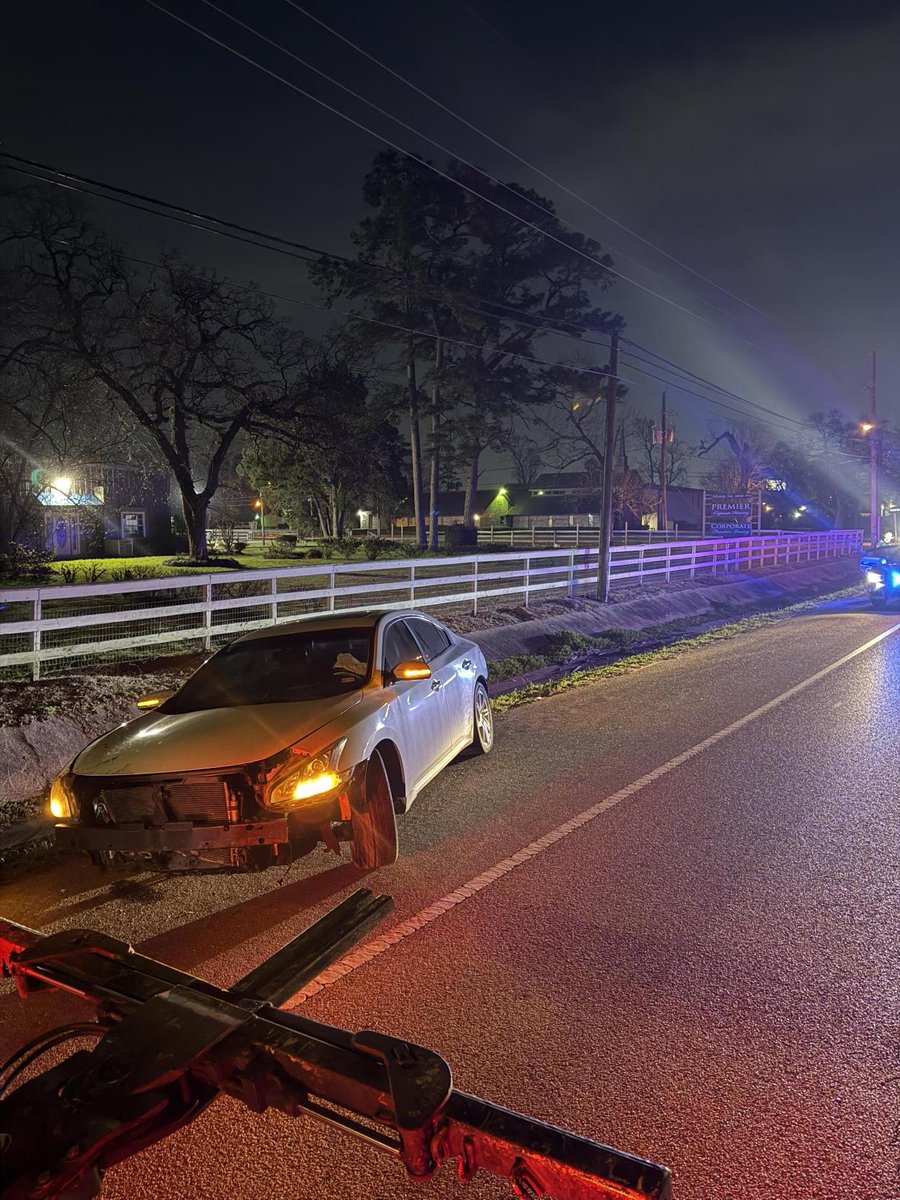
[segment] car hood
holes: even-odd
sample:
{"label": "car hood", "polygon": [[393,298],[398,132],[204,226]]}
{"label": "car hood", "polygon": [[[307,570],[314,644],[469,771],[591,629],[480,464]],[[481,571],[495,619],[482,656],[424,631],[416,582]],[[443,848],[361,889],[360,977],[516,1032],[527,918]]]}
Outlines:
{"label": "car hood", "polygon": [[162,774],[207,770],[212,771],[256,762],[269,757],[308,736],[356,706],[362,698],[362,690],[322,700],[221,708],[178,714],[155,712],[141,716],[101,737],[87,747],[74,761],[73,770],[79,775],[108,776]]}

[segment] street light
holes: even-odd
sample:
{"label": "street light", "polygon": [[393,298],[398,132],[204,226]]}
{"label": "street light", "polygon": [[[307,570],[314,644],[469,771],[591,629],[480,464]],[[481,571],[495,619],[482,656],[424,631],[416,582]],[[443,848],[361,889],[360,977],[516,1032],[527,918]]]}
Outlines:
{"label": "street light", "polygon": [[880,538],[881,532],[881,515],[878,497],[878,469],[881,437],[880,432],[874,420],[861,420],[858,427],[861,434],[866,435],[871,434],[870,441],[870,541],[872,549],[876,546]]}
{"label": "street light", "polygon": [[265,546],[266,537],[265,536],[265,515],[264,502],[261,497],[255,500],[254,507],[258,512],[258,517],[260,521],[260,526],[263,546]]}

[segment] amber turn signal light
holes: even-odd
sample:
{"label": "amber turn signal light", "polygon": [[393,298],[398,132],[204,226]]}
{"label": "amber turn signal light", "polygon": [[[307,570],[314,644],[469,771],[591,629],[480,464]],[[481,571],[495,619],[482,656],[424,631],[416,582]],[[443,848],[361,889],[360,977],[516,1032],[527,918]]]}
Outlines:
{"label": "amber turn signal light", "polygon": [[400,680],[421,680],[431,678],[431,672],[429,666],[425,663],[419,660],[410,660],[401,662],[395,666],[392,673],[395,679]]}
{"label": "amber turn signal light", "polygon": [[142,710],[148,710],[157,708],[174,694],[172,690],[165,690],[141,696],[136,702],[137,707]]}

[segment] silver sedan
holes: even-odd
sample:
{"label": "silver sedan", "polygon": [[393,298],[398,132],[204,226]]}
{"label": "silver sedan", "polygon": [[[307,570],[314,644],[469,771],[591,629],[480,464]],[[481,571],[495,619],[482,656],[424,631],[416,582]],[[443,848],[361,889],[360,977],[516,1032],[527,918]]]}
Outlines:
{"label": "silver sedan", "polygon": [[157,693],[138,701],[145,713],[89,744],[54,782],[50,799],[58,844],[87,851],[100,866],[145,859],[167,868],[259,868],[307,852],[321,840],[338,851],[340,840],[350,841],[354,862],[367,869],[393,862],[397,854],[396,814],[404,812],[427,784],[463,750],[486,754],[493,745],[493,723],[487,689],[487,666],[480,647],[416,610],[328,615],[267,628],[242,637],[215,654],[174,693]]}

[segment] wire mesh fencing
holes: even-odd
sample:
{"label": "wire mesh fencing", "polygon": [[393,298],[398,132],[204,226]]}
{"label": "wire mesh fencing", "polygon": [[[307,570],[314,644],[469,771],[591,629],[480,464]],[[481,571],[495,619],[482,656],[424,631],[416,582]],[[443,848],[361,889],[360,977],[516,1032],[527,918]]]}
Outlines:
{"label": "wire mesh fencing", "polygon": [[[397,608],[430,608],[439,612],[472,611],[500,602],[527,604],[545,600],[592,594],[599,569],[596,546],[546,550],[526,548],[519,551],[441,558],[338,563],[104,583],[0,589],[0,679],[37,678],[113,663],[208,651],[245,632],[281,622],[313,617],[322,613]],[[836,531],[616,546],[610,550],[610,578],[613,586],[630,581],[657,582],[784,566],[859,553],[862,543],[861,530]]]}

